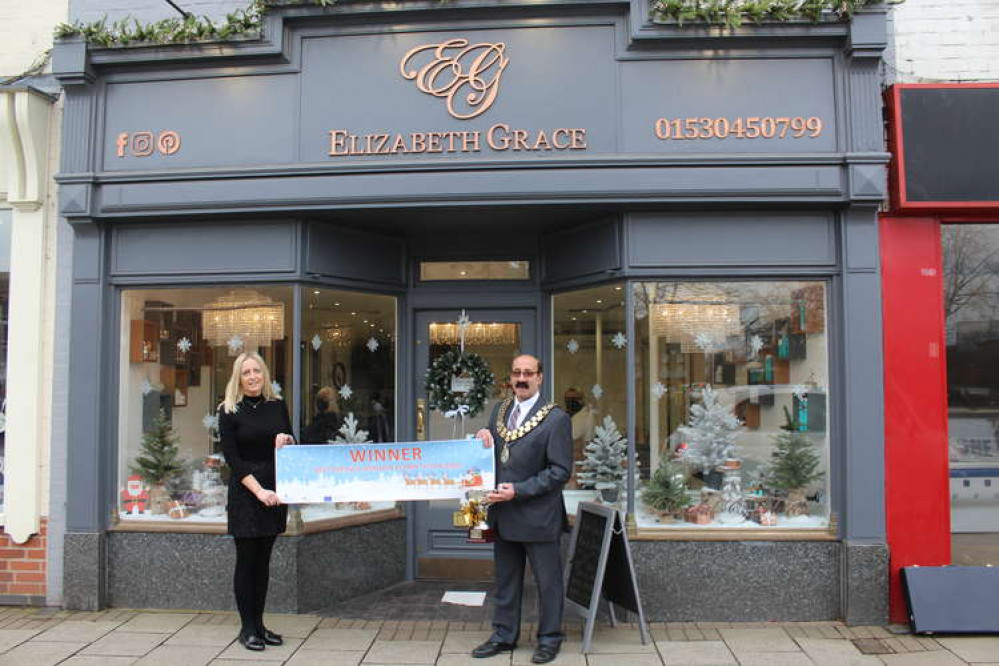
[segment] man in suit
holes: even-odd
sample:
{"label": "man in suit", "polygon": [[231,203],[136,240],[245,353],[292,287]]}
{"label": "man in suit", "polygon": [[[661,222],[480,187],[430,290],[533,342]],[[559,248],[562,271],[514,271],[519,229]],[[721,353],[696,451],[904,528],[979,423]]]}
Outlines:
{"label": "man in suit", "polygon": [[567,524],[562,489],[570,477],[573,466],[571,418],[561,409],[540,399],[539,391],[543,378],[541,361],[532,355],[520,355],[513,360],[510,378],[515,397],[502,401],[494,410],[487,428],[476,433],[487,447],[494,446],[497,488],[489,493],[488,522],[495,532],[495,606],[492,637],[472,651],[472,657],[481,658],[512,651],[516,646],[519,635],[525,561],[530,561],[538,590],[540,606],[536,648],[531,661],[536,664],[548,663],[557,656],[562,641],[563,583],[560,537]]}

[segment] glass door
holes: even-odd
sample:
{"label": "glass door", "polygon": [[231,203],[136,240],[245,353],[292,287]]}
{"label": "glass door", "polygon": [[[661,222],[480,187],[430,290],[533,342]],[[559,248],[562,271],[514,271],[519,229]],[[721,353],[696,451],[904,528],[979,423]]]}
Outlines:
{"label": "glass door", "polygon": [[[496,379],[496,388],[480,413],[462,422],[427,408],[425,382],[427,370],[437,357],[460,344],[458,322],[461,310],[427,310],[417,312],[415,320],[416,342],[414,377],[417,409],[415,413],[417,438],[425,441],[457,439],[472,435],[486,424],[495,404],[507,395],[506,387],[512,358],[523,351],[532,352],[535,338],[535,311],[529,310],[466,309],[466,314],[471,321],[465,332],[465,350],[480,355],[490,367]],[[456,578],[489,579],[492,572],[492,545],[468,543],[466,530],[452,527],[452,513],[459,508],[459,500],[437,500],[413,503],[415,528],[414,534],[417,577],[425,578]]]}

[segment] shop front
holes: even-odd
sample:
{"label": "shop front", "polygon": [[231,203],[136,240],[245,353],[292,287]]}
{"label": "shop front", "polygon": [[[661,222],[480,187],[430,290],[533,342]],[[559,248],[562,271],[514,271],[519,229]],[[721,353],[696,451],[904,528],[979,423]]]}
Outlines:
{"label": "shop front", "polygon": [[[285,7],[267,14],[263,39],[219,45],[99,49],[71,40],[58,45],[55,64],[67,96],[60,213],[74,225],[71,385],[96,387],[71,400],[65,595],[68,606],[228,608],[232,545],[224,535],[224,466],[213,415],[238,352],[260,350],[302,442],[452,440],[483,425],[516,353],[534,353],[544,362],[543,394],[570,413],[579,471],[604,454],[622,461],[600,485],[578,474],[566,491],[568,506],[598,498],[625,511],[647,617],[665,620],[884,620],[887,600],[877,209],[884,194],[877,65],[884,42],[884,9],[861,12],[852,21],[749,27],[722,34],[649,22],[645,3],[467,6],[398,9]],[[450,525],[454,502],[333,502],[295,507],[275,552],[272,609],[305,612],[410,578],[489,577],[492,552]],[[427,370],[460,342],[498,378],[481,411],[462,419],[434,410],[427,393]],[[147,464],[151,455],[171,456],[173,469]]]}

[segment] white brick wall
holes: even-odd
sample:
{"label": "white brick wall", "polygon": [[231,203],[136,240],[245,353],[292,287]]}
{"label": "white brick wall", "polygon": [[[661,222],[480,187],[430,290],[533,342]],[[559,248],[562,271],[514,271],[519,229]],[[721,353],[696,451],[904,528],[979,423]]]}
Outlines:
{"label": "white brick wall", "polygon": [[886,56],[889,83],[999,81],[999,0],[907,0],[902,4],[894,7],[891,11],[894,47]]}
{"label": "white brick wall", "polygon": [[[79,20],[86,22],[98,21],[106,16],[110,23],[129,16],[143,22],[149,22],[167,18],[177,18],[181,15],[164,0],[70,0],[70,15],[74,21]],[[221,19],[226,14],[249,6],[251,0],[173,0],[175,4],[186,12],[200,16],[207,16],[213,19]]]}
{"label": "white brick wall", "polygon": [[26,70],[52,45],[54,28],[59,23],[67,20],[68,10],[68,0],[0,0],[0,79],[19,74]]}

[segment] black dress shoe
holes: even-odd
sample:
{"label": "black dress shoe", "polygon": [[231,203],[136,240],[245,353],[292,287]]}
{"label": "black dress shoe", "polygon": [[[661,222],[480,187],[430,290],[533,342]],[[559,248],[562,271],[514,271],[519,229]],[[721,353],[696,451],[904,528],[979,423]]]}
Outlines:
{"label": "black dress shoe", "polygon": [[272,646],[279,646],[283,645],[283,636],[264,628],[259,634],[265,644]]}
{"label": "black dress shoe", "polygon": [[544,664],[553,661],[559,653],[560,646],[556,645],[539,645],[533,653],[531,661],[535,664]]}
{"label": "black dress shoe", "polygon": [[265,643],[260,637],[254,634],[246,634],[240,633],[238,639],[241,645],[245,648],[252,651],[263,651],[265,648]]}
{"label": "black dress shoe", "polygon": [[475,658],[484,658],[491,657],[504,652],[512,652],[516,647],[516,643],[508,643],[502,642],[488,641],[472,649],[471,656]]}

